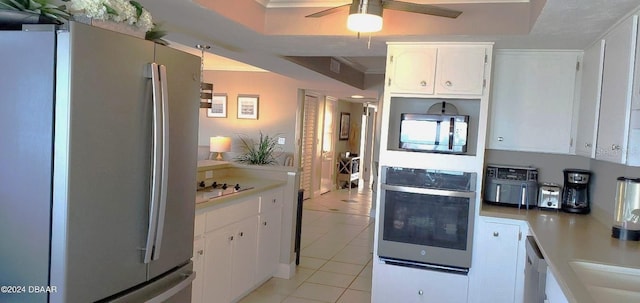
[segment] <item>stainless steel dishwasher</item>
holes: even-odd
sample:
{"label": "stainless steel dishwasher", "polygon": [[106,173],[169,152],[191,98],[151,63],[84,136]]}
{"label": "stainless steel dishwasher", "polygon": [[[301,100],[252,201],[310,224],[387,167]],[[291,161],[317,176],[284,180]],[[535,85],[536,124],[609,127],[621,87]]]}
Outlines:
{"label": "stainless steel dishwasher", "polygon": [[526,249],[525,279],[524,296],[524,303],[543,303],[546,298],[545,292],[546,274],[547,264],[543,257],[535,240],[532,236],[527,236]]}

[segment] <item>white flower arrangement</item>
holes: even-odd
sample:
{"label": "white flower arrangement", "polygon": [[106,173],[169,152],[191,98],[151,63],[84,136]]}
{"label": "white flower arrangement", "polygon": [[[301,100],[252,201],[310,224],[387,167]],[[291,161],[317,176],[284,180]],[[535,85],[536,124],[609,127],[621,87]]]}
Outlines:
{"label": "white flower arrangement", "polygon": [[81,14],[94,19],[101,20],[125,23],[138,28],[146,32],[150,31],[154,26],[150,13],[145,9],[137,1],[115,0],[70,0],[70,11],[74,14]]}

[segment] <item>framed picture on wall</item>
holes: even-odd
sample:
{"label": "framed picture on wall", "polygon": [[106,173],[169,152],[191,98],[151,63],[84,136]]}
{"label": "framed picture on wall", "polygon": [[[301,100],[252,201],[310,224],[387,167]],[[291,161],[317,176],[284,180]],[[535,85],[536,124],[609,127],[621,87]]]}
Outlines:
{"label": "framed picture on wall", "polygon": [[347,140],[349,139],[350,127],[350,113],[342,112],[341,111],[340,118],[339,139],[340,140]]}
{"label": "framed picture on wall", "polygon": [[258,101],[259,97],[255,95],[238,95],[238,119],[258,119]]}
{"label": "framed picture on wall", "polygon": [[214,94],[213,97],[210,102],[211,102],[211,106],[212,107],[207,110],[207,117],[227,118],[227,95],[225,94]]}

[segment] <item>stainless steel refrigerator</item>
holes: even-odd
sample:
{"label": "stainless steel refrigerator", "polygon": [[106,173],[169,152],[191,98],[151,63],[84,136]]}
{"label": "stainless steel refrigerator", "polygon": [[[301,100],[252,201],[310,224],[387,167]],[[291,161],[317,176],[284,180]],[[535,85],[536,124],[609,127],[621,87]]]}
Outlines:
{"label": "stainless steel refrigerator", "polygon": [[49,26],[35,26],[26,31],[0,31],[0,190],[0,302],[50,302],[54,303],[119,302],[190,302],[191,282],[195,276],[191,268],[195,198],[200,58],[131,36],[72,22],[63,30],[54,30]]}

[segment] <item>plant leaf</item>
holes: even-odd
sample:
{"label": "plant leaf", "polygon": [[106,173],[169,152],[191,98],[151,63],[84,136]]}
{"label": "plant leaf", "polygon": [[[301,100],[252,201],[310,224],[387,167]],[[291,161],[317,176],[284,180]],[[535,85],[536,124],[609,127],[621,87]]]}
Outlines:
{"label": "plant leaf", "polygon": [[136,11],[136,19],[139,19],[143,12],[143,7],[139,2],[135,1],[129,1],[130,4],[135,7]]}
{"label": "plant leaf", "polygon": [[104,3],[103,4],[103,5],[106,9],[107,10],[107,14],[114,15],[118,16],[118,12],[114,9],[108,5]]}

